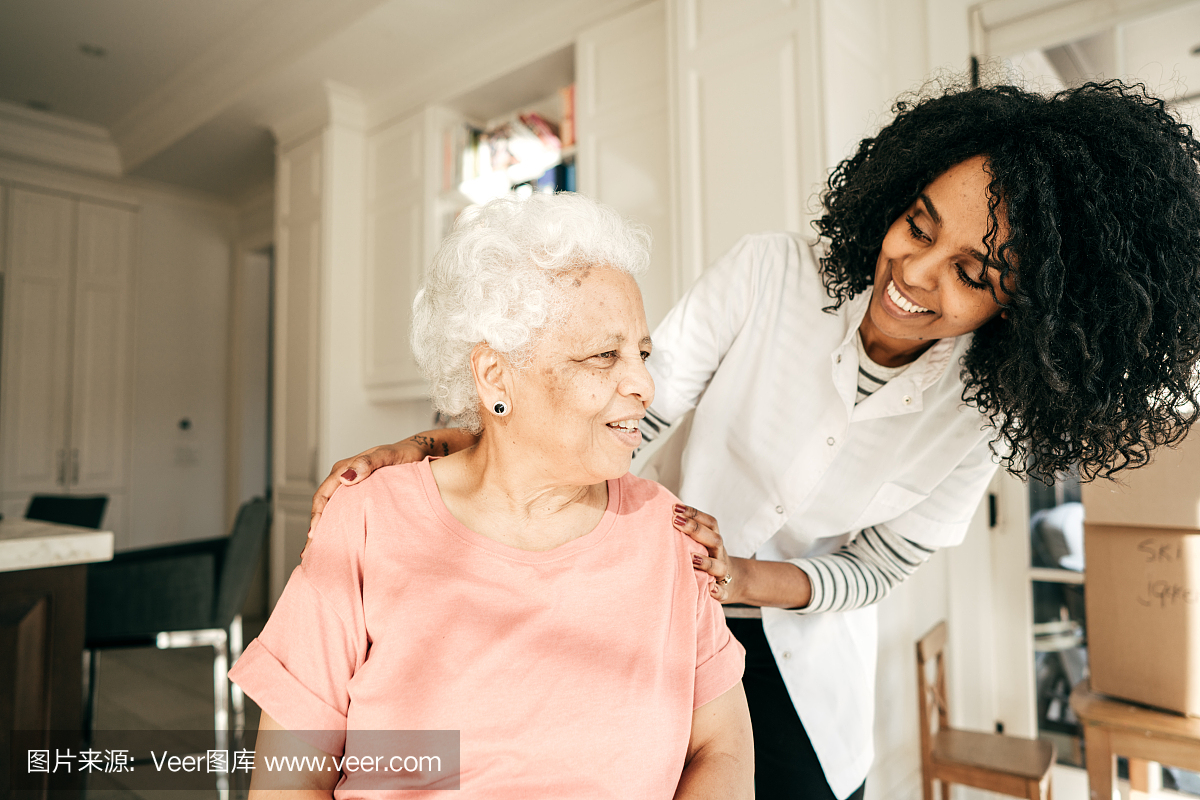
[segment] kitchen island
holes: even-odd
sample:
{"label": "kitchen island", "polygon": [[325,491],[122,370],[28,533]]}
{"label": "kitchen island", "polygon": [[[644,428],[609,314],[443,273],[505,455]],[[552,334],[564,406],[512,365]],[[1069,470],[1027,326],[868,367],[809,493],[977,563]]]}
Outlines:
{"label": "kitchen island", "polygon": [[[82,661],[86,616],[87,563],[112,560],[114,544],[113,532],[22,519],[0,520],[0,786],[9,786],[10,769],[26,770],[26,763],[10,763],[13,731],[39,731],[42,746],[49,749],[52,764],[56,749],[69,748],[75,755],[83,742],[83,684]],[[43,775],[43,789],[77,791],[83,787],[78,770],[60,771]]]}

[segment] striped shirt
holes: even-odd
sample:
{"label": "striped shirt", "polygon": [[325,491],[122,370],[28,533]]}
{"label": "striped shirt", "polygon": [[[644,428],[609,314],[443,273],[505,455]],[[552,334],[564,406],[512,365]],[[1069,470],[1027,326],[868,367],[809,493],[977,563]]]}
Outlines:
{"label": "striped shirt", "polygon": [[[811,595],[809,604],[796,612],[805,614],[856,609],[879,602],[897,585],[910,576],[931,557],[935,549],[918,544],[893,532],[884,523],[863,530],[838,550],[827,555],[793,560],[810,578]],[[860,403],[909,366],[887,367],[875,363],[867,354],[860,334],[855,337],[859,353],[859,368],[856,403]],[[645,442],[650,442],[670,427],[670,423],[648,408],[640,427]],[[726,615],[732,617],[759,617],[762,612],[756,608],[735,606],[726,608]]]}
{"label": "striped shirt", "polygon": [[860,332],[855,337],[859,358],[856,404],[861,402],[907,368],[907,364],[896,367],[886,367],[877,364],[867,355]]}

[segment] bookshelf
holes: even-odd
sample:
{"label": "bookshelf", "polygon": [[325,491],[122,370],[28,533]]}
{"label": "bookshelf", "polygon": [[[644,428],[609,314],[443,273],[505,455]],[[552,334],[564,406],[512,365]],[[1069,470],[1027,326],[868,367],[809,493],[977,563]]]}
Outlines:
{"label": "bookshelf", "polygon": [[1033,602],[1032,632],[1034,643],[1038,737],[1055,743],[1059,762],[1078,767],[1083,765],[1081,727],[1068,705],[1070,690],[1087,674],[1086,622],[1083,609],[1084,573],[1082,569],[1082,512],[1078,475],[1069,474],[1050,486],[1031,480],[1028,487],[1031,529],[1029,577]]}

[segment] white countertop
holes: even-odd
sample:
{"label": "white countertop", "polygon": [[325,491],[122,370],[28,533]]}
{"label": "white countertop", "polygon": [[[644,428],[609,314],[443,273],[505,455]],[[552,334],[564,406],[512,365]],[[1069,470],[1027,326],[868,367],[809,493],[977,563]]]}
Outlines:
{"label": "white countertop", "polygon": [[114,536],[112,532],[26,519],[0,519],[0,572],[34,569],[112,560],[114,551]]}

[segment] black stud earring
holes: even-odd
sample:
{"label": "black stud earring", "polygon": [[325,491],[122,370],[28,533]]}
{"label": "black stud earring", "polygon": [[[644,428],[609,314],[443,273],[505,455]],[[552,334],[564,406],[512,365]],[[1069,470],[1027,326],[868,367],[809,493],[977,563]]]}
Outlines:
{"label": "black stud earring", "polygon": [[503,416],[508,415],[509,409],[505,402],[501,401],[498,401],[494,404],[493,409],[494,413],[498,416]]}

